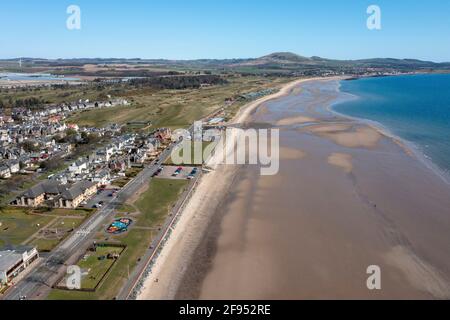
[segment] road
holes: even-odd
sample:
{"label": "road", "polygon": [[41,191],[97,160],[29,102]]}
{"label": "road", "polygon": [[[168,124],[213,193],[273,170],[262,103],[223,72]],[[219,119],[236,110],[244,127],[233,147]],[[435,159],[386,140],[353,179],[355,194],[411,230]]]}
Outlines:
{"label": "road", "polygon": [[158,170],[160,163],[169,157],[174,146],[173,145],[162,152],[158,159],[142,171],[113,197],[106,205],[81,225],[79,229],[54,249],[51,254],[44,258],[39,265],[14,287],[9,290],[3,299],[6,300],[20,300],[22,296],[28,299],[38,298],[40,292],[51,287],[60,279],[60,275],[65,271],[66,262],[78,252],[80,248],[87,247],[94,239],[95,233],[102,225],[107,223],[115,216],[116,208],[122,204],[132,195],[137,192],[142,186],[150,181],[154,173]]}

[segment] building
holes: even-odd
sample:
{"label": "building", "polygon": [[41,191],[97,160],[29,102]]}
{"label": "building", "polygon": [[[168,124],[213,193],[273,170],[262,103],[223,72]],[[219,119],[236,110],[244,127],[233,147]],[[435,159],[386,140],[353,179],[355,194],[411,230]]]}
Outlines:
{"label": "building", "polygon": [[83,173],[88,171],[89,165],[87,161],[83,160],[78,160],[70,165],[68,169],[69,171],[70,172],[76,175],[79,175]]}
{"label": "building", "polygon": [[24,271],[35,261],[39,258],[38,250],[34,247],[16,247],[18,248],[5,249],[0,249],[0,284],[5,285],[10,284],[18,275]]}
{"label": "building", "polygon": [[75,184],[66,190],[58,197],[54,203],[54,207],[69,209],[75,209],[83,202],[90,199],[93,195],[97,192],[98,188],[96,183],[88,181],[82,181]]}
{"label": "building", "polygon": [[160,128],[155,132],[154,137],[158,139],[163,143],[165,143],[171,140],[172,136],[172,133],[170,129],[168,128]]}
{"label": "building", "polygon": [[91,180],[96,183],[97,183],[98,186],[101,186],[109,184],[111,178],[110,173],[111,172],[107,169],[104,169],[94,173],[93,177]]}
{"label": "building", "polygon": [[9,160],[8,166],[10,170],[11,173],[14,174],[19,172],[20,170],[20,162],[16,160],[11,160],[10,162]]}
{"label": "building", "polygon": [[12,204],[13,205],[24,207],[34,207],[47,206],[51,207],[73,209],[78,207],[83,202],[90,199],[97,191],[97,184],[89,181],[81,181],[72,185],[65,185],[61,184],[57,181],[47,181],[33,187],[28,190],[16,199]]}
{"label": "building", "polygon": [[0,178],[7,179],[11,178],[11,172],[9,167],[7,166],[0,166]]}
{"label": "building", "polygon": [[37,185],[29,189],[20,196],[15,200],[14,205],[28,207],[38,207],[44,204],[46,200],[50,200],[59,195],[67,189],[55,181],[49,181]]}

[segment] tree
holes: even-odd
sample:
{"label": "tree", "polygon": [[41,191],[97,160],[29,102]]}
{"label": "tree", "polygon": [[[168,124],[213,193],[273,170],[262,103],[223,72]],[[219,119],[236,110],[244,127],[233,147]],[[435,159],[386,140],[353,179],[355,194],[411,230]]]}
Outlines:
{"label": "tree", "polygon": [[41,163],[40,168],[46,171],[50,171],[58,169],[62,166],[63,162],[63,159],[60,157],[53,157],[53,158],[46,160],[47,161]]}
{"label": "tree", "polygon": [[35,142],[27,140],[28,141],[24,141],[20,146],[28,153],[35,152],[39,151],[39,147]]}

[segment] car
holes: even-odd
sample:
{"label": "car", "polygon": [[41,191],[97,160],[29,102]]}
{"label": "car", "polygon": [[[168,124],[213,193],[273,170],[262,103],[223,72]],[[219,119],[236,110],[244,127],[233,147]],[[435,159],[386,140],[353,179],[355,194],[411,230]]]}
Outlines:
{"label": "car", "polygon": [[177,177],[183,170],[182,166],[181,168],[180,166],[173,174],[172,176],[175,177]]}

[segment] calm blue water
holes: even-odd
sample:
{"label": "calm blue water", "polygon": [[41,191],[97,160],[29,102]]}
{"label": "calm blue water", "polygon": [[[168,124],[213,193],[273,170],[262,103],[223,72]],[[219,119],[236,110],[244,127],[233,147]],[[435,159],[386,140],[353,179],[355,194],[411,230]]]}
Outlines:
{"label": "calm blue water", "polygon": [[341,91],[352,94],[359,98],[333,106],[335,111],[354,117],[367,119],[380,123],[394,134],[414,144],[428,157],[443,170],[450,172],[450,75],[416,75],[412,76],[402,76],[378,78],[369,78],[352,81],[341,81]]}
{"label": "calm blue water", "polygon": [[59,77],[49,74],[36,74],[14,73],[0,73],[0,79],[3,80],[19,81],[30,80],[51,81],[75,81],[80,79],[73,78]]}

